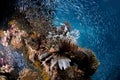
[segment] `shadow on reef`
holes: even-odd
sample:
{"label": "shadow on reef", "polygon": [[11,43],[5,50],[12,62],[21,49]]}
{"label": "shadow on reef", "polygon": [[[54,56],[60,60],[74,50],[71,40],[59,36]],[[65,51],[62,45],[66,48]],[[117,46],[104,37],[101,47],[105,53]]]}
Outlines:
{"label": "shadow on reef", "polygon": [[[15,10],[15,8],[17,0],[0,0],[0,25],[4,25],[8,23],[7,21],[8,21],[10,17],[14,14]],[[1,28],[1,27],[0,26],[0,28]]]}

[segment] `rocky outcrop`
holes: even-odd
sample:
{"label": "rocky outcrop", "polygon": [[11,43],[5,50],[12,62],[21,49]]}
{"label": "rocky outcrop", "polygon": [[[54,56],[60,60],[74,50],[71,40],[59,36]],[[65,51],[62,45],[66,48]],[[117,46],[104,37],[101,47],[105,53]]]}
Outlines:
{"label": "rocky outcrop", "polygon": [[[5,53],[7,54],[11,53],[6,51],[7,52],[0,53],[0,79],[7,80],[17,80],[15,79],[22,80],[90,80],[90,77],[94,74],[97,69],[99,65],[99,61],[97,59],[95,55],[92,50],[82,48],[76,44],[75,43],[75,37],[70,35],[70,31],[71,31],[69,23],[65,22],[60,28],[54,27],[51,20],[52,19],[50,13],[51,15],[51,9],[52,8],[48,9],[49,7],[44,4],[42,4],[43,0],[41,0],[40,4],[38,3],[40,0],[33,0],[34,3],[28,5],[20,6],[19,6],[21,10],[20,14],[15,16],[13,20],[9,21],[7,30],[0,30],[0,39],[2,46],[7,47],[5,48],[9,47],[10,50],[14,52],[13,55],[8,55],[13,59],[11,60],[13,64],[9,65],[9,64],[5,62],[3,62],[7,60],[2,57]],[[20,62],[24,63],[25,62],[27,63],[27,67],[16,66],[16,64],[21,64]],[[15,55],[17,55],[20,54],[19,56],[22,56],[22,61],[20,61],[16,59],[14,59]],[[39,5],[43,6],[44,10],[42,11],[43,10],[39,7]],[[23,3],[26,2],[30,3],[29,2],[29,0],[24,0]],[[32,7],[32,4],[36,4],[36,6]],[[40,13],[42,15],[37,15]],[[19,68],[21,69],[16,69]]]}
{"label": "rocky outcrop", "polygon": [[[47,22],[43,24],[49,25],[48,27],[44,27],[44,25],[42,25],[39,27],[32,27],[29,31],[28,29],[30,28],[30,24],[22,24],[21,22],[25,20],[20,19],[16,19],[9,22],[10,28],[6,31],[1,32],[1,39],[3,46],[7,46],[9,45],[11,46],[13,50],[15,50],[23,52],[23,55],[26,60],[30,68],[37,70],[37,72],[29,69],[23,69],[19,74],[19,79],[22,80],[65,80],[86,80],[90,80],[90,76],[92,76],[95,72],[96,71],[98,66],[99,66],[99,63],[93,52],[91,50],[82,48],[78,46],[73,42],[72,41],[73,38],[70,38],[69,31],[70,33],[70,25],[65,23],[62,27],[58,29],[51,25],[51,23]],[[36,30],[38,29],[39,31]]]}
{"label": "rocky outcrop", "polygon": [[21,80],[41,80],[38,72],[36,72],[30,69],[23,69],[19,74],[19,75],[18,79]]}

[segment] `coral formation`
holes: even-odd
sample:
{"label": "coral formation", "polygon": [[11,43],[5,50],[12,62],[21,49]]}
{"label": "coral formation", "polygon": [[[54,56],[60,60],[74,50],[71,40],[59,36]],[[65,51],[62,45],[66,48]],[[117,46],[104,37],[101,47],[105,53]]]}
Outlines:
{"label": "coral formation", "polygon": [[[13,50],[19,50],[23,52],[23,55],[26,60],[28,60],[29,67],[30,66],[32,66],[32,69],[36,69],[37,71],[37,73],[32,72],[26,69],[21,72],[20,72],[19,76],[20,80],[24,80],[29,79],[30,74],[31,75],[40,77],[43,80],[73,80],[73,79],[77,80],[81,79],[82,80],[89,80],[91,75],[95,72],[99,64],[99,63],[94,54],[91,50],[81,48],[72,42],[72,39],[68,38],[68,35],[70,31],[70,25],[69,25],[65,23],[60,29],[54,28],[54,26],[50,26],[44,27],[43,25],[40,27],[32,27],[30,31],[25,28],[30,27],[30,25],[26,27],[20,24],[20,22],[15,19],[11,21],[9,23],[10,28],[6,31],[1,31],[1,44],[4,46],[11,46]],[[48,23],[47,22],[45,23],[49,24],[51,25],[48,21]],[[5,70],[8,70],[6,69],[7,64],[5,67]],[[4,65],[0,68],[3,69]],[[39,29],[39,31],[36,31],[36,29]],[[13,70],[11,69],[7,72],[8,74],[10,70]],[[37,80],[41,80],[36,78],[35,78]],[[22,73],[25,71],[25,74]],[[64,72],[64,76],[63,74]]]}
{"label": "coral formation", "polygon": [[19,75],[18,79],[21,80],[40,80],[39,73],[36,72],[29,69],[23,69],[19,74]]}
{"label": "coral formation", "polygon": [[[48,16],[37,16],[37,14],[41,12],[42,14],[42,11],[38,12],[35,11],[38,10],[38,7],[34,8],[29,6],[24,9],[21,6],[21,12],[19,15],[15,15],[11,21],[9,21],[7,30],[0,30],[0,45],[4,46],[5,48],[9,47],[5,52],[1,50],[0,55],[0,79],[7,80],[7,79],[12,80],[17,80],[15,79],[22,80],[90,80],[90,77],[94,74],[97,69],[99,65],[99,63],[96,57],[92,51],[88,49],[80,48],[82,47],[77,46],[75,37],[70,35],[71,31],[70,27],[71,27],[68,22],[65,22],[60,28],[54,27],[51,20],[48,18],[52,16],[49,16],[47,12],[46,15]],[[16,59],[12,59],[11,62],[13,63],[8,65],[8,61],[3,58],[6,58],[6,54],[12,53],[13,50],[14,54],[18,56],[18,52],[24,59],[23,61],[27,63],[27,67],[17,70],[18,66],[17,68],[14,63]],[[10,59],[13,58],[13,55],[9,55]],[[11,53],[10,50],[8,49],[11,49]]]}

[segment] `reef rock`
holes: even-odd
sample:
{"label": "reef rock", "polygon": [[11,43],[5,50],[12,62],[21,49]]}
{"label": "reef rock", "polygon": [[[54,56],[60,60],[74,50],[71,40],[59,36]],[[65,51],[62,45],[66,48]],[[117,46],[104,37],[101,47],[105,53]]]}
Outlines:
{"label": "reef rock", "polygon": [[0,75],[0,80],[8,80],[6,76]]}
{"label": "reef rock", "polygon": [[[10,49],[6,49],[7,55],[13,51],[12,56],[8,55],[9,58],[9,56],[13,59],[9,61],[8,62],[8,63],[4,63],[5,59],[2,57],[4,53],[0,53],[0,73],[2,73],[0,77],[0,79],[6,80],[6,78],[9,80],[17,80],[15,79],[22,80],[88,80],[92,79],[90,78],[96,71],[99,65],[99,61],[97,59],[95,55],[92,50],[82,48],[76,44],[75,44],[77,41],[75,37],[70,34],[71,31],[69,23],[65,22],[60,28],[55,27],[52,23],[51,19],[47,19],[50,17],[40,16],[33,16],[38,14],[34,11],[39,11],[39,9],[34,9],[32,6],[27,6],[33,8],[26,9],[24,14],[24,10],[18,15],[13,18],[8,24],[9,24],[9,28],[6,30],[0,30],[0,41],[2,45],[6,48],[7,48],[9,45]],[[24,64],[22,67],[18,66],[16,67],[16,65],[24,63],[24,62],[28,64],[26,68]],[[8,65],[9,62],[11,62],[12,60],[12,66]],[[18,57],[15,57],[15,55],[20,57],[22,59],[17,59]],[[20,68],[19,70],[18,70],[14,68]],[[18,75],[13,75],[16,73]],[[24,2],[28,1],[30,0],[27,0]],[[35,7],[38,8],[38,7],[39,6]]]}
{"label": "reef rock", "polygon": [[19,75],[18,79],[21,80],[41,80],[39,76],[39,73],[31,70],[32,69],[23,69],[19,74]]}

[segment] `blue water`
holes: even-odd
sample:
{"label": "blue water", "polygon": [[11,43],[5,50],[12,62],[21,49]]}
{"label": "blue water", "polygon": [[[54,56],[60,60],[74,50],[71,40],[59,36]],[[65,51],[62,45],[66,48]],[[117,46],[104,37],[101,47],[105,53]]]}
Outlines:
{"label": "blue water", "polygon": [[54,25],[59,26],[63,23],[65,22],[69,22],[72,28],[73,29],[71,30],[76,29],[80,31],[80,36],[78,40],[77,39],[78,43],[79,46],[92,49],[95,53],[97,57],[100,62],[100,65],[97,71],[93,76],[93,80],[120,80],[119,76],[120,76],[120,36],[119,37],[120,29],[120,1],[118,0],[55,0],[55,8],[54,17],[53,21]]}
{"label": "blue water", "polygon": [[[78,41],[78,45],[85,48],[88,48],[94,51],[96,55],[96,56],[100,62],[100,65],[97,71],[93,76],[93,80],[120,80],[119,75],[120,77],[120,35],[119,37],[120,29],[120,0],[18,0],[20,7],[24,5],[24,8],[29,7],[25,5],[29,4],[31,8],[32,7],[36,7],[33,2],[35,1],[46,2],[43,4],[45,4],[51,8],[50,6],[53,6],[55,10],[54,15],[53,21],[54,25],[59,26],[63,23],[65,22],[69,22],[71,26],[72,30],[76,29],[80,31],[80,37],[76,40]],[[23,59],[20,57],[22,56],[15,53],[15,61],[25,62],[23,60],[19,60],[20,59],[18,58]],[[20,64],[20,65],[16,63],[17,67],[20,67],[24,65]],[[49,5],[50,1],[56,1],[52,3],[54,5],[50,4]],[[40,8],[42,8],[41,6]],[[18,59],[17,61],[16,59]]]}

